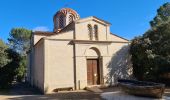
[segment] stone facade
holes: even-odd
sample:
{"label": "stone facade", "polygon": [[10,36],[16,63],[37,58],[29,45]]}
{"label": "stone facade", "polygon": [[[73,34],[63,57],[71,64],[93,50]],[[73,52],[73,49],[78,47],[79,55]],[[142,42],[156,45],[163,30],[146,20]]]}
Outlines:
{"label": "stone facade", "polygon": [[[77,19],[73,21],[69,24],[64,27],[63,29],[52,32],[33,32],[31,44],[32,44],[32,48],[29,54],[28,75],[28,81],[33,85],[39,88],[44,93],[52,93],[55,89],[60,88],[71,87],[74,89],[83,89],[88,86],[87,67],[87,59],[97,59],[98,63],[97,66],[99,74],[98,78],[99,82],[98,86],[99,85],[112,85],[116,84],[116,80],[113,79],[115,75],[114,72],[113,67],[117,68],[122,67],[126,69],[126,67],[130,67],[131,65],[129,56],[123,56],[128,54],[128,49],[125,49],[122,54],[118,52],[129,45],[129,41],[125,39],[111,33],[110,30],[110,23],[109,23],[98,18],[92,16],[87,18],[81,19]],[[88,25],[92,25],[92,31],[90,34]],[[116,79],[117,78],[123,78],[123,72],[122,75],[117,75]],[[129,73],[126,75],[130,77],[131,74],[130,70],[127,70]],[[95,32],[93,26],[97,25],[97,29]],[[117,55],[124,58],[124,60],[120,59]],[[96,41],[95,39],[96,34],[98,39]],[[92,39],[93,40],[89,39],[91,34]],[[116,56],[118,58],[113,58]],[[119,62],[121,64],[116,64]],[[70,12],[70,8],[69,10],[68,12]],[[115,63],[111,63],[115,61]],[[67,16],[67,9],[66,14]],[[64,19],[67,20],[69,19]]]}

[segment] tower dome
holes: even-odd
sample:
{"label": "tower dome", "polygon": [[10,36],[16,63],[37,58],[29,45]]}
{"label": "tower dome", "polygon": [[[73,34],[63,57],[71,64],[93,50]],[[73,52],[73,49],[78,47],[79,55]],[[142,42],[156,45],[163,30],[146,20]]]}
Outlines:
{"label": "tower dome", "polygon": [[80,19],[80,17],[77,12],[72,9],[68,8],[63,8],[60,10],[55,14],[53,19],[54,23],[54,32],[58,32],[72,22],[76,20]]}

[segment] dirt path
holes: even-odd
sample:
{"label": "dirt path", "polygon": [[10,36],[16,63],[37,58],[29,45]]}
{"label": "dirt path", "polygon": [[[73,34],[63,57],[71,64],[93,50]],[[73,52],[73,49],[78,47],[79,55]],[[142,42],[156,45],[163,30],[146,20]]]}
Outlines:
{"label": "dirt path", "polygon": [[37,90],[38,89],[33,88],[28,84],[24,83],[17,83],[13,85],[9,92],[9,94],[14,95],[37,95],[41,93]]}
{"label": "dirt path", "polygon": [[14,84],[12,88],[11,89],[8,94],[2,95],[0,95],[0,100],[61,100],[65,99],[74,100],[82,100],[80,99],[87,100],[102,100],[101,95],[100,97],[100,93],[96,93],[85,91],[79,91],[65,92],[61,92],[53,94],[46,95],[42,95],[39,91],[31,87],[27,84],[21,83],[17,84]]}
{"label": "dirt path", "polygon": [[125,94],[121,92],[120,93],[120,89],[116,87],[106,88],[108,89],[102,89],[103,92],[101,93],[96,93],[85,91],[79,91],[65,92],[61,92],[53,94],[47,95],[41,95],[36,89],[32,88],[27,84],[19,83],[21,84],[15,84],[9,92],[9,93],[4,94],[0,94],[0,100],[170,100],[170,88],[167,88],[164,95],[162,99],[157,99],[142,97],[138,97],[131,95]]}

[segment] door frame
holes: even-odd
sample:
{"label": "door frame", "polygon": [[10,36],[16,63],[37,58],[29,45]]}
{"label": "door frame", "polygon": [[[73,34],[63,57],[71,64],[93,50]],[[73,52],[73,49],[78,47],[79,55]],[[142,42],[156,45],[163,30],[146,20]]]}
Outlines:
{"label": "door frame", "polygon": [[[88,71],[87,67],[88,69],[88,65],[87,61],[90,60],[96,60],[97,62],[97,69],[98,73],[97,71],[98,75],[97,75],[99,78],[97,85],[99,85],[103,84],[103,72],[102,61],[102,57],[97,57],[99,58],[87,58],[86,61],[86,68]],[[88,82],[88,80],[87,81],[87,85],[89,85]],[[87,74],[89,73],[85,73]],[[87,76],[88,79],[88,75]],[[93,85],[94,85],[94,84],[93,83]]]}

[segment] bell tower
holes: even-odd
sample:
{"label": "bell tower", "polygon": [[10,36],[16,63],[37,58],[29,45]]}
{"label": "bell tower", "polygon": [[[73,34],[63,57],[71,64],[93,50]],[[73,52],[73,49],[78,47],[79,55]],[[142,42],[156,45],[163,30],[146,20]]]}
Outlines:
{"label": "bell tower", "polygon": [[80,19],[80,17],[77,12],[72,9],[68,8],[63,8],[60,10],[55,14],[53,19],[54,23],[54,32],[59,32],[65,27],[72,22],[76,20]]}

